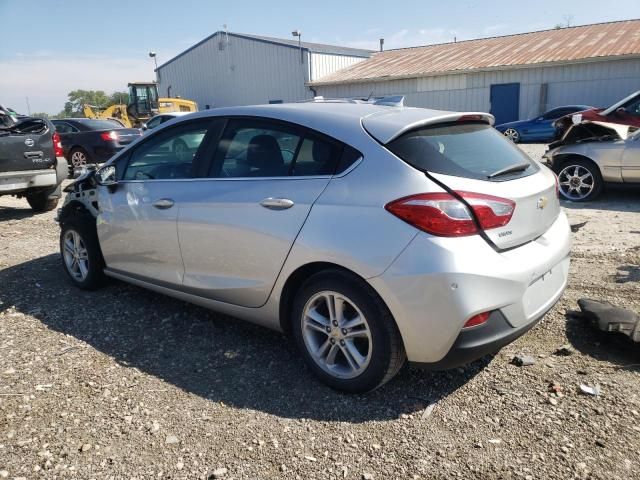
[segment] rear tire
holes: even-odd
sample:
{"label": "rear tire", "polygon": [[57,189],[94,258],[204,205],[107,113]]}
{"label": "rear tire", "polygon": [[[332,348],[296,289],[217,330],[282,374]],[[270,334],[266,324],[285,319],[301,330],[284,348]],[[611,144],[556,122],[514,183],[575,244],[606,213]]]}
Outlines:
{"label": "rear tire", "polygon": [[43,192],[32,193],[26,195],[26,199],[33,211],[38,212],[45,212],[50,211],[55,209],[58,203],[59,199],[57,198],[49,198],[52,192],[50,191],[41,191]]}
{"label": "rear tire", "polygon": [[514,143],[519,143],[520,141],[520,135],[518,131],[513,128],[509,128],[504,132],[504,136],[511,140]]}
{"label": "rear tire", "polygon": [[74,178],[75,174],[75,170],[86,166],[87,165],[92,163],[91,157],[89,155],[83,148],[79,147],[74,147],[69,153],[69,157],[68,161],[69,165],[70,178]]}
{"label": "rear tire", "polygon": [[63,267],[67,275],[73,284],[82,290],[94,290],[100,287],[105,283],[106,277],[104,273],[105,263],[100,248],[95,225],[95,219],[89,214],[76,214],[70,218],[66,218],[61,224],[60,243],[61,258]]}
{"label": "rear tire", "polygon": [[307,365],[322,382],[334,389],[350,393],[362,393],[374,390],[393,378],[404,364],[406,356],[400,333],[390,312],[380,297],[365,281],[349,273],[337,269],[318,272],[305,281],[294,299],[291,321],[294,339]]}

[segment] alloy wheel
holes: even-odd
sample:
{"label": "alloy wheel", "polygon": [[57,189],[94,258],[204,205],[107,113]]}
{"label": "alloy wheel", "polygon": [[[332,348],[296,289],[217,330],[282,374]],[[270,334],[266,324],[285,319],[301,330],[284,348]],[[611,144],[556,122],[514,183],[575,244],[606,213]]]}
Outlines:
{"label": "alloy wheel", "polygon": [[71,162],[74,167],[81,167],[86,165],[87,163],[87,157],[85,153],[79,150],[72,152],[71,158]]}
{"label": "alloy wheel", "polygon": [[571,200],[581,200],[589,196],[594,189],[595,185],[595,181],[592,173],[588,169],[581,165],[569,165],[562,169],[558,176],[560,191],[564,198]]}
{"label": "alloy wheel", "polygon": [[302,335],[307,350],[314,361],[321,369],[335,377],[345,379],[353,378],[363,373],[369,364],[372,354],[372,340],[370,328],[364,315],[354,302],[344,295],[333,291],[323,291],[315,294],[307,302],[304,308],[301,320],[302,324]]}
{"label": "alloy wheel", "polygon": [[71,276],[76,280],[82,282],[87,278],[89,271],[89,263],[88,252],[81,236],[75,230],[68,230],[65,234],[63,240],[63,255],[66,267]]}
{"label": "alloy wheel", "polygon": [[516,144],[519,140],[519,135],[518,131],[512,128],[508,128],[504,133],[504,137],[505,136]]}

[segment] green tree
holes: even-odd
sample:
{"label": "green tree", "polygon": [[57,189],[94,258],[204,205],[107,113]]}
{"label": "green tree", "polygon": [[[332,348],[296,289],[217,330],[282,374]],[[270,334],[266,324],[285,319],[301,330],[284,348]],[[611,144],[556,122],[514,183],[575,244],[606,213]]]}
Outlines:
{"label": "green tree", "polygon": [[44,112],[34,112],[30,115],[33,117],[38,118],[49,118],[50,116],[50,115]]}
{"label": "green tree", "polygon": [[82,112],[83,105],[89,105],[101,108],[106,108],[109,104],[110,98],[103,90],[87,90],[77,89],[79,90],[74,90],[68,93],[68,101],[65,105],[65,112],[70,110],[72,114],[81,114]]}

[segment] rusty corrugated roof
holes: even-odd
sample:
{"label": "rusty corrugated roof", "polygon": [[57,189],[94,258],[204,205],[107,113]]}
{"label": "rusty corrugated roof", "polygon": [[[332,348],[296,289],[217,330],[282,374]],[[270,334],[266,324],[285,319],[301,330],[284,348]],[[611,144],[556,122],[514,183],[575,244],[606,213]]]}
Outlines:
{"label": "rusty corrugated roof", "polygon": [[418,77],[483,69],[564,62],[576,62],[602,57],[613,57],[629,55],[640,55],[640,20],[621,21],[565,28],[450,43],[390,50],[374,54],[371,58],[317,80],[311,85],[318,85]]}

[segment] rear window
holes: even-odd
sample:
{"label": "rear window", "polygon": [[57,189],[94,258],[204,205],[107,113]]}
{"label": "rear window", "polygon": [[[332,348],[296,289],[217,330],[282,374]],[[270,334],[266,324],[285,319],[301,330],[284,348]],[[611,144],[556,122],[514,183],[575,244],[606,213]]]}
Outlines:
{"label": "rear window", "polygon": [[89,119],[79,120],[77,121],[91,130],[108,130],[116,128],[123,128],[123,125],[115,120],[111,120],[105,119],[106,120]]}
{"label": "rear window", "polygon": [[[397,156],[419,170],[474,179],[502,181],[530,175],[538,171],[538,166],[516,146],[488,124],[481,123],[446,124],[414,130],[405,134],[388,144],[387,148]],[[489,178],[490,176],[516,165],[526,164],[526,168]]]}

